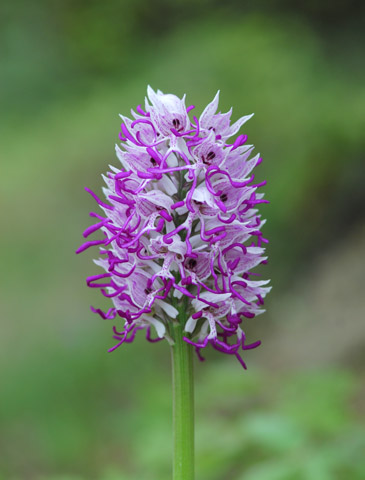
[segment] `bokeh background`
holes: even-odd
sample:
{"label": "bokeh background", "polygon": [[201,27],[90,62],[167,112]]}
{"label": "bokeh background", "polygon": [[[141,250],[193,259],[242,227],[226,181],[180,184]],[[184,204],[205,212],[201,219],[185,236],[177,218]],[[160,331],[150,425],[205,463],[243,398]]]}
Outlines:
{"label": "bokeh background", "polygon": [[270,260],[263,274],[272,279],[273,290],[267,301],[267,313],[245,325],[249,340],[262,339],[262,347],[245,355],[249,370],[244,372],[236,360],[208,351],[206,363],[196,364],[197,480],[361,480],[365,479],[364,388],[365,303],[364,122],[365,101],[364,30],[364,1],[315,1],[163,0],[152,1],[4,0],[0,7],[0,132],[1,318],[0,355],[0,478],[6,480],[166,480],[171,478],[171,407],[169,347],[163,342],[151,345],[142,337],[109,355],[112,324],[91,313],[88,305],[105,306],[97,292],[87,290],[84,277],[98,271],[91,261],[97,251],[73,255],[82,240],[81,233],[90,223],[88,212],[96,207],[83,186],[101,192],[101,173],[117,161],[114,154],[120,123],[118,115],[143,102],[147,85],[183,96],[200,111],[220,88],[222,112],[234,105],[233,119],[255,111],[245,130],[264,158],[257,177],[269,180],[265,192],[271,204],[263,207]]}

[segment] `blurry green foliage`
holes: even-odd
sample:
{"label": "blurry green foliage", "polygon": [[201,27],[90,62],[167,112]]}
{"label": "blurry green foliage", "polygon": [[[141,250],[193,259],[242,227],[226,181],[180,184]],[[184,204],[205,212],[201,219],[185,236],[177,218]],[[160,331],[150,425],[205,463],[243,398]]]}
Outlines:
{"label": "blurry green foliage", "polygon": [[[0,239],[4,277],[0,292],[3,317],[6,321],[0,341],[0,478],[6,480],[169,480],[171,452],[171,407],[169,353],[166,344],[148,345],[143,338],[110,356],[105,353],[110,344],[111,326],[88,313],[87,304],[102,305],[103,301],[81,285],[86,274],[98,271],[90,262],[96,252],[73,257],[89,219],[84,213],[95,206],[82,189],[84,185],[101,192],[100,175],[114,159],[113,147],[119,128],[118,112],[126,113],[143,99],[147,83],[162,90],[186,95],[199,112],[220,87],[222,112],[234,106],[233,118],[255,111],[255,117],[247,125],[248,138],[263,152],[264,162],[257,177],[269,179],[265,192],[272,203],[262,211],[269,221],[264,233],[271,239],[269,272],[274,278],[275,296],[296,278],[301,269],[316,261],[316,255],[363,218],[363,112],[365,107],[364,68],[358,60],[362,34],[359,23],[364,2],[306,2],[300,5],[282,0],[271,2],[212,1],[102,2],[41,1],[30,3],[23,0],[1,4],[0,34],[3,47],[1,65],[1,159],[0,222],[6,226]],[[231,358],[227,360],[208,354],[208,361],[197,367],[197,478],[204,480],[362,480],[365,476],[363,456],[365,440],[355,396],[361,396],[361,375],[334,368],[285,375],[254,370],[243,373]]]}
{"label": "blurry green foliage", "polygon": [[[200,365],[197,384],[197,478],[204,480],[239,479],[259,480],[310,479],[363,480],[365,473],[365,464],[363,457],[365,438],[358,422],[360,417],[351,409],[351,398],[360,391],[361,381],[354,376],[342,370],[314,372],[312,377],[307,373],[269,376],[259,371],[251,371],[243,378],[225,362]],[[74,465],[74,469],[87,470],[87,475],[41,475],[33,477],[42,480],[81,480],[95,478],[102,480],[129,479],[151,480],[157,477],[162,480],[170,478],[171,441],[170,394],[169,375],[155,377],[152,383],[138,373],[139,382],[128,386],[127,393],[121,384],[106,387],[114,392],[99,409],[94,401],[72,400],[69,411],[63,409],[55,416],[54,412],[41,411],[34,417],[35,443],[43,438],[41,446],[49,469],[67,470],[66,465]],[[126,395],[138,398],[138,405],[130,406],[123,414],[123,399]],[[12,476],[9,464],[3,471],[4,478],[21,479],[23,476]],[[109,450],[112,445],[115,453],[114,465],[108,466],[103,459],[104,454],[110,463],[113,452]],[[95,390],[103,391],[97,376]],[[24,462],[30,452],[23,451]],[[127,374],[122,366],[121,378]],[[303,391],[307,397],[301,399]],[[97,411],[103,415],[95,417]],[[51,433],[47,441],[47,430]],[[107,451],[103,453],[103,442]],[[339,415],[343,417],[339,425]],[[292,394],[297,390],[299,395]]]}

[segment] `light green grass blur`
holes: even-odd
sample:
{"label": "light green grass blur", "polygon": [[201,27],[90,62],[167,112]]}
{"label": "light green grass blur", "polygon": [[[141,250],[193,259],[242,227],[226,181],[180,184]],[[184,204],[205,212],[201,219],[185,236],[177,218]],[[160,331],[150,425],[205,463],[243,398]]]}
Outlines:
{"label": "light green grass blur", "polygon": [[364,387],[365,301],[361,293],[364,283],[364,152],[365,70],[360,61],[361,33],[356,6],[310,7],[296,10],[284,2],[262,2],[255,8],[230,0],[225,7],[214,1],[170,3],[160,0],[155,4],[112,1],[109,8],[95,2],[43,2],[13,4],[7,0],[2,7],[4,55],[1,61],[0,160],[1,287],[0,388],[0,480],[167,480],[171,478],[172,430],[170,354],[167,343],[150,344],[141,336],[133,343],[108,354],[112,341],[112,324],[91,313],[89,305],[108,307],[108,302],[85,285],[85,277],[99,271],[91,261],[98,251],[73,254],[82,241],[82,231],[92,222],[87,213],[97,207],[84,190],[85,185],[101,194],[101,174],[117,162],[114,152],[120,125],[119,117],[144,100],[147,85],[183,96],[200,112],[220,88],[222,112],[233,106],[233,118],[256,112],[244,131],[265,159],[256,175],[269,181],[264,191],[271,204],[263,207],[270,262],[261,272],[272,279],[273,289],[267,301],[267,313],[244,326],[250,340],[262,339],[262,346],[244,357],[249,369],[244,372],[236,360],[208,351],[206,363],[196,363],[196,480],[361,480],[365,478]]}

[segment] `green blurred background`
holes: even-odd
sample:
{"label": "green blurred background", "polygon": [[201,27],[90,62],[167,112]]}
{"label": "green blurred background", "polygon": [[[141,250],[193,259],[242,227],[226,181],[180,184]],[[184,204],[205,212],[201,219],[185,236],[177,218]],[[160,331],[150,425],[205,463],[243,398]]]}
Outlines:
{"label": "green blurred background", "polygon": [[249,369],[245,373],[235,359],[208,351],[206,363],[196,364],[197,480],[361,480],[365,479],[364,388],[365,303],[363,290],[365,278],[364,150],[365,72],[363,50],[364,1],[309,1],[298,4],[284,0],[250,2],[234,0],[85,1],[7,0],[0,5],[0,137],[1,304],[0,371],[0,478],[6,480],[167,480],[171,478],[171,407],[169,347],[163,342],[152,346],[141,338],[109,355],[112,324],[91,313],[88,305],[107,306],[97,292],[86,289],[85,276],[99,271],[91,261],[97,250],[76,257],[74,251],[82,241],[81,232],[91,223],[87,213],[96,206],[83,189],[84,185],[101,192],[101,174],[118,161],[114,154],[120,123],[118,115],[143,102],[147,86],[186,96],[199,112],[220,88],[222,112],[234,105],[233,119],[255,111],[245,130],[265,159],[257,174],[268,181],[265,193],[272,203],[261,210],[268,221],[265,232],[269,239],[270,262],[264,272],[274,287],[267,301],[267,313],[246,325],[249,340],[262,339],[262,347],[245,355]]}

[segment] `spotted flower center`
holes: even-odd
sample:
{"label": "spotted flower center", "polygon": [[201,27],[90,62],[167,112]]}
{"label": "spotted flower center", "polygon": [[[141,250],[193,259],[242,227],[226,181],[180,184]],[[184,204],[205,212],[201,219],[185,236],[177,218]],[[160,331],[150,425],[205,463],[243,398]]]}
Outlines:
{"label": "spotted flower center", "polygon": [[182,128],[181,123],[179,119],[178,118],[174,118],[172,121],[172,122],[174,129],[178,131],[179,133],[183,128],[183,126]]}
{"label": "spotted flower center", "polygon": [[210,165],[212,161],[216,156],[216,154],[212,151],[210,151],[206,156],[202,155],[202,160],[204,164],[209,165]]}
{"label": "spotted flower center", "polygon": [[193,272],[197,265],[197,260],[193,258],[189,258],[186,263],[186,268],[187,268]]}

